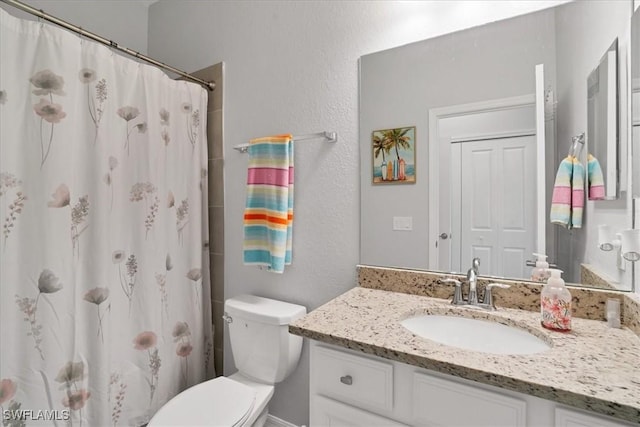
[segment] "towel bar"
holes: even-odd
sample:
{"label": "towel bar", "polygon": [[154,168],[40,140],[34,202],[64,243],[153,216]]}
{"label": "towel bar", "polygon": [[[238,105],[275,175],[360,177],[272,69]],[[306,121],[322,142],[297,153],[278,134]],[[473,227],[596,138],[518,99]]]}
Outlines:
{"label": "towel bar", "polygon": [[[338,138],[337,132],[332,132],[324,131],[324,132],[295,136],[293,138],[294,141],[297,141],[313,139],[324,138],[328,142],[334,143],[337,142]],[[242,153],[248,152],[249,144],[241,144],[233,147],[236,150]]]}

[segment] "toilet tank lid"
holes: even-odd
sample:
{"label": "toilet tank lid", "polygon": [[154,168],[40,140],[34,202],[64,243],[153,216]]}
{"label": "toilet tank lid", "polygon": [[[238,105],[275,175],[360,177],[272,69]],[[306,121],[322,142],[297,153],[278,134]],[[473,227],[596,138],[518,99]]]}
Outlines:
{"label": "toilet tank lid", "polygon": [[306,309],[304,306],[252,295],[239,295],[225,301],[225,312],[233,318],[235,316],[245,319],[269,324],[282,325],[288,324],[295,320],[300,318],[306,314]]}

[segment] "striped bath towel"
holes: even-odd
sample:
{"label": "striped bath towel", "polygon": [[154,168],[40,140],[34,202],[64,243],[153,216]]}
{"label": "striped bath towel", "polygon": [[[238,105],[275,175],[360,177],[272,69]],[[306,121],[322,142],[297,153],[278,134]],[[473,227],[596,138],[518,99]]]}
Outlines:
{"label": "striped bath towel", "polygon": [[597,159],[593,155],[589,154],[588,157],[587,173],[588,181],[588,196],[589,200],[604,200],[605,196],[604,179],[603,173],[600,165]]}
{"label": "striped bath towel", "polygon": [[294,179],[294,157],[292,136],[288,134],[254,139],[250,141],[247,186],[247,196],[244,217],[244,265],[266,266],[270,272],[283,273],[285,265],[291,264]]}
{"label": "striped bath towel", "polygon": [[584,168],[577,158],[572,156],[569,156],[562,160],[558,169],[553,191],[551,210],[550,217],[551,223],[564,226],[570,228],[582,228],[582,221],[584,205]]}

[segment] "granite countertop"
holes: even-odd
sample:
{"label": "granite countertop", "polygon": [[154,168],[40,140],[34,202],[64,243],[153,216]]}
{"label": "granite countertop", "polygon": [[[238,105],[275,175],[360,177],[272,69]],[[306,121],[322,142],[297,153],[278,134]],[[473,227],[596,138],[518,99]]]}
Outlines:
{"label": "granite countertop", "polygon": [[[453,306],[447,300],[387,291],[355,287],[288,326],[291,333],[312,339],[447,374],[535,396],[582,409],[638,423],[640,419],[640,371],[637,367],[640,362],[640,338],[627,328],[617,329],[608,328],[606,322],[576,318],[572,319],[572,331],[568,333],[548,331],[540,326],[538,313],[524,310],[500,308],[494,313]],[[501,323],[523,328],[552,345],[551,349],[541,353],[526,355],[496,355],[465,350],[440,344],[414,335],[399,324],[401,320],[420,314],[454,314],[459,316],[483,319],[493,319]]]}

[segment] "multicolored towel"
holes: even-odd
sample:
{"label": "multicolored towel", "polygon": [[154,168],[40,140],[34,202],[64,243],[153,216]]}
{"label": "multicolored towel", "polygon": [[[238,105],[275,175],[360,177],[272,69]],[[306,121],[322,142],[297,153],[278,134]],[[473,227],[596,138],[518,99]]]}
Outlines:
{"label": "multicolored towel", "polygon": [[571,228],[582,228],[583,213],[585,202],[585,185],[584,181],[585,175],[585,169],[578,159],[574,157],[573,160],[572,189],[571,212]]}
{"label": "multicolored towel", "polygon": [[587,171],[588,183],[588,196],[589,200],[604,200],[605,196],[604,179],[603,173],[600,165],[597,159],[593,155],[589,154],[588,157]]}
{"label": "multicolored towel", "polygon": [[283,273],[285,265],[291,264],[294,179],[294,156],[292,135],[287,134],[255,139],[251,140],[248,151],[249,156],[246,205],[244,215],[244,265],[266,266],[270,272]]}
{"label": "multicolored towel", "polygon": [[561,225],[568,228],[581,228],[584,205],[584,168],[578,159],[572,156],[569,156],[560,163],[557,173],[553,191],[551,210],[550,217],[551,223]]}

